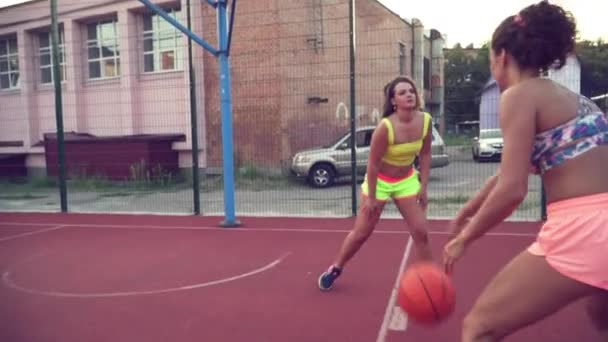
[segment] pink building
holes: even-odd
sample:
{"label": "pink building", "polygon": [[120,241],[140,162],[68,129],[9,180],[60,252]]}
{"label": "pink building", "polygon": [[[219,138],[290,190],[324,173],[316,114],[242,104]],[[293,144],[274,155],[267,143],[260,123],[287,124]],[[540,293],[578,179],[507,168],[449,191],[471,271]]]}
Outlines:
{"label": "pink building", "polygon": [[[91,1],[63,0],[59,2],[60,40],[60,53],[65,131],[102,137],[140,135],[185,134],[186,140],[173,143],[173,149],[178,154],[181,165],[188,165],[190,158],[190,128],[188,78],[185,40],[182,34],[156,15],[149,13],[139,1]],[[50,7],[48,1],[33,1],[0,9],[0,154],[24,155],[27,168],[31,171],[40,170],[45,174],[44,134],[56,132],[53,82],[50,48]],[[184,5],[178,1],[166,3],[165,8],[185,23],[185,18],[180,10]],[[194,49],[197,66],[202,69],[202,49]],[[202,32],[200,16],[194,23],[195,31]],[[204,99],[204,88],[198,84],[199,99]],[[192,6],[200,11],[201,1],[192,1]],[[199,101],[198,108],[204,113],[204,101]],[[122,151],[116,149],[118,163]],[[204,128],[204,116],[198,120]],[[201,153],[203,165],[205,154]]]}
{"label": "pink building", "polygon": [[[188,68],[185,36],[135,0],[59,0],[58,4],[60,28],[60,56],[63,99],[64,130],[71,141],[115,141],[127,136],[123,141],[171,140],[171,152],[175,156],[161,160],[176,160],[180,168],[187,169],[191,166],[191,147]],[[257,0],[239,2],[231,55],[236,166],[258,163],[265,167],[279,167],[296,151],[323,140],[333,140],[332,134],[346,127],[337,115],[338,109],[348,103],[348,9],[346,0],[325,5],[319,1],[283,1]],[[53,79],[50,49],[50,6],[47,0],[35,0],[0,9],[0,166],[24,164],[30,174],[47,175],[44,137],[56,131]],[[374,0],[357,1],[357,89],[357,113],[361,122],[376,120],[374,108],[381,107],[381,90],[385,82],[400,73],[413,76],[423,90],[429,110],[440,117],[443,109],[443,40],[437,32],[429,34],[418,21],[408,22]],[[221,167],[221,150],[218,71],[216,58],[194,43],[194,65],[196,76],[200,166],[207,169]],[[215,11],[204,1],[192,0],[193,30],[215,46]],[[128,168],[142,156],[131,147],[121,148],[114,145],[114,162]],[[156,2],[186,25],[186,0]],[[91,154],[110,153],[93,145],[83,145],[80,153]]]}

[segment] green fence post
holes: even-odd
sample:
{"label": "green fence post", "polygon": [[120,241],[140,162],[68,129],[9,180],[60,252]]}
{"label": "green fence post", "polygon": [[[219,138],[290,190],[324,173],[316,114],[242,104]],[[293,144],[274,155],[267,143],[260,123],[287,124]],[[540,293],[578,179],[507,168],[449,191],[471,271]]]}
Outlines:
{"label": "green fence post", "polygon": [[547,203],[545,190],[544,185],[544,184],[541,180],[541,219],[544,221],[546,221],[547,217]]}
{"label": "green fence post", "polygon": [[62,100],[61,79],[62,74],[60,69],[58,41],[59,41],[59,31],[57,15],[57,0],[51,0],[50,4],[51,8],[51,14],[52,30],[51,34],[52,44],[52,56],[53,76],[55,95],[55,106],[57,137],[58,159],[59,164],[58,166],[59,186],[60,194],[61,212],[68,212],[66,182],[65,155]]}
{"label": "green fence post", "polygon": [[352,215],[356,217],[357,209],[357,176],[356,143],[356,91],[355,62],[356,58],[355,39],[355,0],[349,0],[349,24],[350,66],[350,120],[351,142],[351,205]]}
{"label": "green fence post", "polygon": [[[194,213],[198,216],[200,213],[200,189],[199,178],[198,133],[197,115],[196,96],[195,73],[194,74],[192,55],[192,39],[188,36],[188,52],[189,74],[190,103],[191,121],[191,130],[192,168],[193,194]],[[190,0],[187,0],[187,28],[191,31],[191,23]]]}

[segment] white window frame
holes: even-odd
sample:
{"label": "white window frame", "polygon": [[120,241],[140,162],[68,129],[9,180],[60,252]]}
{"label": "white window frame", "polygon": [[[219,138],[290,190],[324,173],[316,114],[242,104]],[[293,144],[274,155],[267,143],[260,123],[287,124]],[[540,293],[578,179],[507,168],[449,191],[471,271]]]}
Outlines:
{"label": "white window frame", "polygon": [[[38,56],[40,72],[39,76],[41,84],[46,85],[54,83],[54,70],[53,65],[52,42],[52,33],[47,31],[38,33]],[[59,42],[58,46],[60,59],[60,63],[61,83],[65,82],[67,77],[66,72],[65,47],[64,30],[60,26],[59,33]],[[42,36],[47,34],[49,45],[42,47]],[[50,72],[50,81],[44,81],[44,76],[42,75],[46,72]],[[49,56],[48,60],[49,64],[43,64],[42,57],[47,55]]]}
{"label": "white window frame", "polygon": [[[147,13],[142,16],[142,33],[141,37],[142,55],[142,73],[146,74],[170,72],[183,70],[183,33],[168,23],[165,24],[171,26],[164,28],[161,32],[160,23],[167,21],[158,15],[153,13]],[[165,53],[173,53],[173,68],[163,68],[162,58]],[[167,10],[167,14],[179,21],[182,14],[180,9]],[[161,40],[171,42],[168,46],[161,47]],[[147,60],[152,59],[152,70],[148,70]],[[151,21],[151,28],[146,29],[146,19]],[[152,44],[145,45],[149,40]]]}
{"label": "white window frame", "polygon": [[[86,44],[85,48],[86,64],[86,72],[88,80],[96,80],[111,79],[120,77],[120,51],[119,40],[118,21],[115,17],[110,19],[105,19],[87,23],[85,28]],[[101,29],[102,25],[106,25],[112,24],[112,37],[104,37]],[[91,64],[99,63],[99,76],[91,76]],[[95,26],[95,39],[89,38],[89,30]],[[113,74],[106,72],[105,65],[113,65]],[[104,56],[104,51],[112,51],[112,55]],[[91,51],[97,51],[96,56],[91,57]]]}
{"label": "white window frame", "polygon": [[[13,36],[8,36],[0,37],[0,90],[3,91],[15,90],[20,88],[20,77],[19,64],[18,43],[17,38],[14,34]],[[2,87],[2,79],[8,79],[8,87]],[[17,78],[13,85],[13,78]],[[12,59],[14,65],[10,63]],[[14,50],[10,49],[14,48]]]}

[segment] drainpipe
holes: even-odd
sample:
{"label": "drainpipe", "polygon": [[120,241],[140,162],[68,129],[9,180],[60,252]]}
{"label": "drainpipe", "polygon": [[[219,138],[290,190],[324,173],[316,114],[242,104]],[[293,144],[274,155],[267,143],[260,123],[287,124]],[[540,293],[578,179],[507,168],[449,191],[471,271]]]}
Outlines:
{"label": "drainpipe", "polygon": [[433,29],[431,32],[431,92],[432,102],[437,105],[435,114],[433,113],[434,117],[439,121],[439,133],[443,136],[445,132],[445,108],[444,92],[445,88],[444,65],[444,55],[443,50],[445,45],[445,41],[440,32]]}
{"label": "drainpipe", "polygon": [[413,38],[412,42],[413,46],[412,61],[412,76],[421,95],[424,91],[424,76],[423,72],[424,58],[424,28],[421,21],[415,18],[412,21],[412,26]]}

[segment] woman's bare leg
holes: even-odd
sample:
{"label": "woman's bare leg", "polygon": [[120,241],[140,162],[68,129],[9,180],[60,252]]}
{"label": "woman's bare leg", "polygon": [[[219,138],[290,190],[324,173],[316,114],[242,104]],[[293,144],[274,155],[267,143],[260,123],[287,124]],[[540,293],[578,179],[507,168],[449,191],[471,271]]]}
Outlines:
{"label": "woman's bare leg", "polygon": [[591,296],[586,300],[586,304],[587,312],[594,326],[598,331],[600,335],[602,341],[608,341],[608,291],[604,290],[598,290],[598,293]]}
{"label": "woman's bare leg", "polygon": [[588,296],[594,293],[597,289],[564,276],[551,267],[543,257],[533,255],[524,250],[502,269],[487,286],[464,321],[462,335],[462,342],[498,341],[518,330],[536,322],[556,312],[575,300]]}
{"label": "woman's bare leg", "polygon": [[418,260],[425,260],[432,261],[432,253],[430,247],[428,235],[428,222],[426,218],[425,210],[417,203],[416,196],[405,198],[395,199],[395,203],[401,214],[404,218],[407,224],[411,236],[413,240]]}
{"label": "woman's bare leg", "polygon": [[380,218],[385,202],[381,202],[381,209],[370,217],[361,207],[352,231],[346,236],[335,260],[334,265],[342,269],[346,264],[356,253],[372,234]]}
{"label": "woman's bare leg", "polygon": [[379,210],[371,216],[364,210],[362,205],[353,228],[346,237],[343,242],[334,262],[329,269],[321,274],[318,280],[318,285],[321,290],[326,291],[331,289],[335,281],[340,275],[345,265],[356,253],[369,238],[380,218],[385,202],[381,202],[381,206]]}

